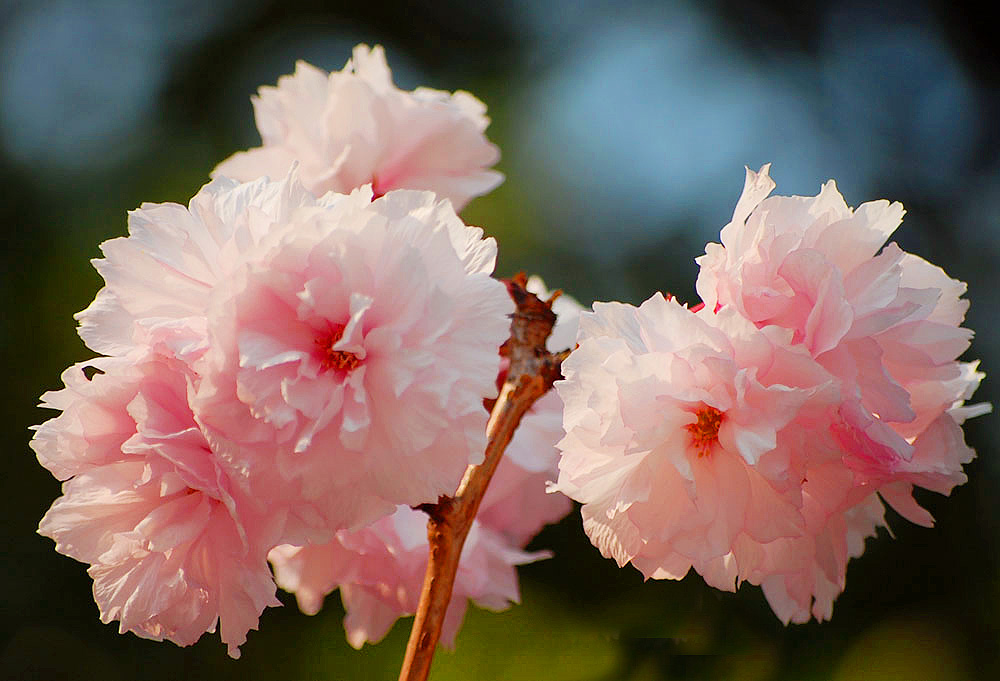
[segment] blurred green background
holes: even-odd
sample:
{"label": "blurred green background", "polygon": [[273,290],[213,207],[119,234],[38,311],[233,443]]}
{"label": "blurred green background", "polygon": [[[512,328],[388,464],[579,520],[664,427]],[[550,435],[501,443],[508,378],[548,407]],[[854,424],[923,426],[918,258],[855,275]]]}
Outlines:
{"label": "blurred green background", "polygon": [[[125,211],[144,201],[187,203],[218,160],[258,142],[248,98],[260,84],[273,84],[300,57],[328,69],[341,68],[355,42],[383,43],[399,85],[471,90],[488,104],[493,122],[488,134],[503,149],[504,186],[469,205],[464,218],[500,239],[503,276],[525,268],[589,304],[594,299],[640,302],[657,289],[694,301],[695,258],[728,219],[742,186],[744,167],[771,161],[779,193],[813,194],[832,176],[852,206],[881,196],[902,201],[909,212],[896,240],[971,284],[968,325],[980,333],[969,356],[983,358],[987,373],[1000,365],[997,289],[1000,284],[1000,149],[997,42],[992,28],[963,4],[919,1],[888,4],[772,2],[629,2],[509,0],[495,5],[451,0],[363,3],[260,0],[76,0],[0,1],[0,214],[3,309],[0,337],[6,378],[0,528],[0,679],[388,679],[397,674],[409,625],[404,619],[380,645],[353,652],[344,640],[337,597],[314,619],[300,614],[284,593],[285,608],[268,610],[235,663],[214,635],[187,649],[140,640],[99,623],[84,565],[58,554],[34,529],[60,488],[28,450],[28,427],[52,415],[34,408],[40,393],[58,386],[61,369],[89,355],[76,336],[71,315],[89,304],[101,282],[87,261],[99,254],[98,242],[126,233]],[[939,521],[934,529],[916,528],[889,512],[894,539],[883,533],[848,570],[848,587],[829,623],[784,627],[771,613],[758,589],[746,586],[735,595],[708,589],[696,574],[680,582],[643,582],[637,570],[620,570],[590,547],[576,514],[539,536],[532,548],[554,548],[557,557],[521,569],[524,605],[499,615],[471,609],[454,651],[439,654],[432,679],[654,680],[659,679],[1000,679],[1000,540],[1000,470],[994,415],[971,421],[966,432],[981,456],[967,468],[971,481],[948,498],[919,496]],[[995,384],[988,379],[976,398],[997,402]]]}

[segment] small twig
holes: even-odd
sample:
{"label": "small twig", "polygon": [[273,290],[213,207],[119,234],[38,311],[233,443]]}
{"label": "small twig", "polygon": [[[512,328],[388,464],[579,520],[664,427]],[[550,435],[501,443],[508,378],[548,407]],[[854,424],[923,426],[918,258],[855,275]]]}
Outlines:
{"label": "small twig", "polygon": [[548,301],[542,301],[526,290],[526,279],[523,273],[505,282],[517,308],[512,318],[510,338],[500,350],[510,361],[506,379],[492,408],[487,427],[487,444],[483,463],[469,467],[454,497],[441,497],[436,504],[423,504],[419,508],[428,514],[429,559],[421,594],[399,679],[403,681],[426,681],[451,595],[463,545],[488,484],[522,417],[534,402],[545,393],[560,376],[560,364],[569,351],[553,354],[546,351],[545,344],[557,319],[550,306],[560,292],[554,293]]}

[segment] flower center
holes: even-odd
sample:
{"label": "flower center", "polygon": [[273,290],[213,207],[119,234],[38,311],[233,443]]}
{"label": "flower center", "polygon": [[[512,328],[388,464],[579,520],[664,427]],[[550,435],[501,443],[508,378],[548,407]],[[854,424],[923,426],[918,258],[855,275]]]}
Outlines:
{"label": "flower center", "polygon": [[315,343],[320,349],[322,367],[327,370],[332,369],[344,371],[351,371],[360,365],[361,361],[355,354],[341,350],[336,350],[332,347],[341,339],[344,329],[344,325],[335,324],[330,327],[329,332],[316,338]]}
{"label": "flower center", "polygon": [[708,454],[712,445],[718,441],[718,431],[723,419],[723,412],[713,407],[705,406],[696,412],[697,422],[684,426],[692,436],[692,444],[699,451],[698,456],[702,457]]}

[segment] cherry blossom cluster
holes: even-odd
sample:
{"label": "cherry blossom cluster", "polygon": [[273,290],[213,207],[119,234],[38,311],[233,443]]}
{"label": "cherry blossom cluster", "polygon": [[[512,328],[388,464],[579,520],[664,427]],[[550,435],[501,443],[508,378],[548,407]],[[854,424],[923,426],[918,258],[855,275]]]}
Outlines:
{"label": "cherry blossom cluster", "polygon": [[989,405],[963,406],[983,378],[975,363],[958,361],[973,334],[960,326],[966,313],[965,286],[926,261],[886,241],[903,220],[902,205],[879,200],[850,209],[831,180],[816,197],[767,197],[774,187],[766,165],[758,172],[749,171],[732,220],[700,259],[697,289],[703,303],[690,309],[658,293],[638,307],[617,303],[599,303],[580,320],[579,348],[562,364],[566,380],[556,386],[566,406],[558,489],[582,503],[583,525],[603,555],[636,567],[648,578],[681,579],[692,567],[712,586],[733,591],[740,582],[759,584],[776,614],[785,622],[829,619],[834,600],[844,588],[847,562],[863,552],[865,539],[885,524],[884,502],[915,524],[932,525],[932,516],[911,497],[914,485],[945,494],[967,479],[961,468],[974,457],[960,430],[965,419],[988,412]]}
{"label": "cherry blossom cluster", "polygon": [[[268,553],[282,585],[297,591],[305,610],[316,610],[326,590],[341,586],[352,642],[379,638],[396,615],[414,610],[399,584],[418,593],[427,540],[416,530],[424,515],[409,508],[454,492],[467,466],[483,460],[487,414],[482,402],[494,396],[513,305],[504,285],[492,277],[497,243],[458,218],[454,206],[493,188],[502,177],[487,167],[497,160],[497,149],[484,138],[484,106],[467,93],[403,92],[392,85],[382,50],[359,46],[343,72],[327,74],[305,64],[254,101],[264,146],[224,161],[188,205],[146,203],[128,216],[129,236],[105,242],[96,265],[106,285],[79,316],[81,338],[99,357],[66,370],[63,389],[43,395],[43,405],[62,413],[38,427],[32,443],[40,462],[64,483],[63,493],[40,523],[40,532],[55,540],[58,551],[88,564],[102,620],[143,637],[189,645],[217,627],[234,658],[265,607],[277,604]],[[499,610],[518,598],[515,565],[544,556],[520,550],[544,526],[569,512],[570,500],[545,494],[545,481],[554,476],[562,406],[555,395],[527,419],[471,542],[460,594]],[[312,578],[328,573],[338,575],[327,587]],[[454,607],[456,629],[466,602],[461,597]],[[299,560],[281,562],[299,546]],[[395,600],[378,600],[391,587]]]}
{"label": "cherry blossom cluster", "polygon": [[[102,619],[143,637],[188,645],[217,628],[234,658],[281,586],[311,615],[338,589],[350,645],[380,641],[398,617],[416,612],[429,556],[424,506],[455,492],[465,471],[485,457],[487,410],[507,370],[498,348],[508,337],[514,304],[494,272],[498,245],[479,228],[464,225],[455,210],[500,184],[483,104],[468,93],[397,89],[380,48],[357,47],[343,71],[327,73],[304,63],[252,100],[263,145],[225,159],[189,204],[144,204],[128,215],[128,236],[107,241],[95,265],[106,285],[78,316],[83,342],[100,356],[65,370],[62,389],[43,394],[43,405],[60,413],[37,428],[31,447],[64,488],[38,528],[61,552],[88,565]],[[974,457],[960,426],[989,405],[965,405],[983,378],[975,362],[959,361],[973,334],[963,327],[965,285],[887,240],[903,219],[901,205],[878,200],[850,209],[831,180],[816,197],[768,197],[774,186],[766,167],[748,174],[732,220],[699,260],[698,305],[692,309],[658,293],[642,304],[598,303],[587,313],[568,295],[555,300],[550,353],[572,348],[559,383],[525,415],[488,488],[463,549],[441,640],[452,643],[469,601],[496,611],[519,599],[516,567],[550,555],[525,549],[537,532],[581,502],[584,529],[603,554],[652,578],[681,579],[692,567],[712,586],[733,591],[743,581],[758,585],[783,622],[830,618],[850,561],[885,522],[885,503],[913,522],[930,526],[933,518],[912,499],[914,486],[946,494],[966,480],[962,467]],[[545,284],[535,277],[527,288],[547,299]]]}
{"label": "cherry blossom cluster", "polygon": [[[545,524],[556,522],[571,510],[570,500],[562,494],[546,494],[546,483],[557,475],[558,452],[554,445],[562,436],[562,402],[554,392],[546,393],[525,417],[492,478],[462,552],[453,595],[445,617],[441,641],[451,647],[470,599],[483,608],[499,611],[520,600],[515,566],[551,556],[547,551],[529,553],[521,550]],[[400,505],[394,514],[360,530],[339,532],[332,541],[322,544],[276,547],[270,555],[278,586],[296,594],[301,611],[314,615],[320,610],[325,595],[338,588],[347,614],[344,622],[349,643],[355,647],[381,640],[398,617],[416,612],[429,554],[425,513]],[[558,322],[547,342],[550,352],[572,346],[581,309],[576,301],[564,295],[555,301]],[[543,299],[550,295],[540,278],[531,277],[526,288]]]}

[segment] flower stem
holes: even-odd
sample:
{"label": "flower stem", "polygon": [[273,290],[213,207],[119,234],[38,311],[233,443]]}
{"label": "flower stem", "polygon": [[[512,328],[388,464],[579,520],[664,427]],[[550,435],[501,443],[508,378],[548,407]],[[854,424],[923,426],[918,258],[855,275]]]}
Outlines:
{"label": "flower stem", "polygon": [[517,308],[512,318],[510,338],[500,350],[510,363],[506,378],[491,411],[487,427],[487,443],[483,463],[468,468],[454,497],[441,497],[437,503],[419,506],[428,514],[429,559],[419,602],[399,678],[400,681],[423,681],[427,679],[451,595],[463,545],[491,478],[522,417],[536,400],[544,394],[560,376],[560,364],[569,351],[553,354],[546,350],[545,343],[555,323],[555,314],[550,310],[558,291],[547,301],[541,301],[525,289],[526,280],[523,273],[505,282]]}

